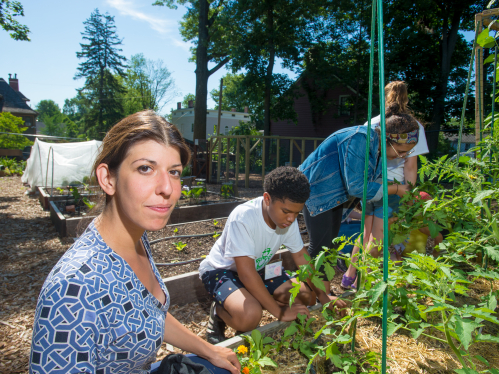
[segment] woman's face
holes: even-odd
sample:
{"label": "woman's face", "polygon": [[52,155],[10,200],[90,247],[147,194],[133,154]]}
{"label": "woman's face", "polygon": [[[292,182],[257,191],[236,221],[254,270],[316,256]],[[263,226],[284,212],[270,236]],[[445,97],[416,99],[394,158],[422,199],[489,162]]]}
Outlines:
{"label": "woman's face", "polygon": [[153,140],[147,140],[138,143],[131,147],[126,157],[122,163],[115,179],[115,192],[113,196],[113,201],[119,213],[124,215],[125,220],[145,230],[155,231],[164,228],[181,194],[181,184],[180,179],[182,171],[182,166],[179,152],[176,148],[159,143]]}
{"label": "woman's face", "polygon": [[392,141],[387,141],[386,145],[387,159],[393,160],[394,159],[401,158],[405,158],[414,147],[415,147],[416,143],[404,144],[396,143],[390,142]]}

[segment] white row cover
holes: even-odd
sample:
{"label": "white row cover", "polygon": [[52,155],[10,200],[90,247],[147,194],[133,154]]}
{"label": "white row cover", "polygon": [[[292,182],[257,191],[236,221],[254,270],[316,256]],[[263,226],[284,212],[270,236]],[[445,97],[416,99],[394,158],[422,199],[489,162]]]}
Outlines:
{"label": "white row cover", "polygon": [[99,152],[102,142],[94,140],[93,141],[72,143],[48,143],[36,139],[31,151],[30,157],[27,161],[27,166],[22,178],[22,182],[30,185],[32,189],[37,186],[46,186],[63,187],[72,182],[81,182],[90,177],[93,164]]}

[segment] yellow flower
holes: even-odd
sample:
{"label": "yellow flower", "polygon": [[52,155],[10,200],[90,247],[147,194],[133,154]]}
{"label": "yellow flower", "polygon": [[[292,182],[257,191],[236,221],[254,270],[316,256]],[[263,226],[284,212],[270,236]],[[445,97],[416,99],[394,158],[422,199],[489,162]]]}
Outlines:
{"label": "yellow flower", "polygon": [[238,347],[236,352],[242,354],[246,354],[248,352],[248,348],[246,346],[242,345],[238,346]]}
{"label": "yellow flower", "polygon": [[244,367],[241,372],[241,373],[245,374],[249,374],[250,370],[249,367]]}
{"label": "yellow flower", "polygon": [[478,178],[474,175],[470,174],[468,174],[468,177],[471,179],[476,179]]}

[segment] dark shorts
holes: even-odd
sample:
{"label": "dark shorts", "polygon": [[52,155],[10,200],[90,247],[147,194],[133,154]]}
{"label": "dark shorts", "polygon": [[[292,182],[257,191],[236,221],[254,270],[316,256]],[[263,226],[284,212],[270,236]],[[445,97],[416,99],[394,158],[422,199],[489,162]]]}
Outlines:
{"label": "dark shorts", "polygon": [[[227,297],[238,289],[245,288],[243,284],[239,279],[237,272],[225,269],[217,269],[215,270],[207,271],[202,274],[202,281],[205,288],[211,296],[219,305],[223,305]],[[275,277],[265,281],[265,270],[263,269],[258,272],[270,294],[273,295],[276,289],[281,285],[292,278],[287,274],[283,267],[281,276]]]}

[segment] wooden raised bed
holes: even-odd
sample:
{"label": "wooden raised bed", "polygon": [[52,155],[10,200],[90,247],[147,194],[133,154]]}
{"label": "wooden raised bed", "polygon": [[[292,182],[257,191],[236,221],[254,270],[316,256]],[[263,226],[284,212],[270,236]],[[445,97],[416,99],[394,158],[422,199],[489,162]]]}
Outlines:
{"label": "wooden raised bed", "polygon": [[[189,205],[176,207],[172,213],[168,224],[175,224],[216,218],[221,217],[228,217],[234,208],[241,204],[247,202],[247,200],[235,197],[231,197],[229,202],[224,202],[222,199],[220,202],[196,205]],[[216,194],[212,192],[208,192],[208,194]]]}
{"label": "wooden raised bed", "polygon": [[39,195],[39,201],[44,210],[48,210],[50,209],[49,202],[52,201],[56,201],[63,200],[67,198],[67,196],[61,195],[55,195],[53,196],[48,192],[46,187],[38,187]]}
{"label": "wooden raised bed", "polygon": [[[49,201],[50,217],[57,231],[61,237],[78,237],[83,229],[96,217],[94,216],[82,216],[78,217],[66,218],[58,208],[54,202],[55,201]],[[79,231],[79,225],[81,229]]]}

